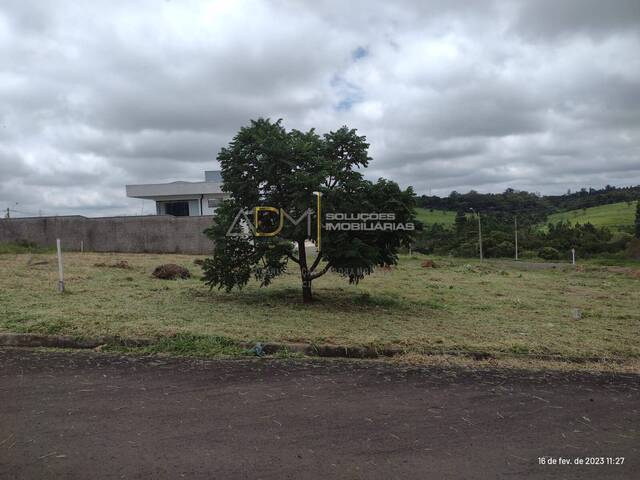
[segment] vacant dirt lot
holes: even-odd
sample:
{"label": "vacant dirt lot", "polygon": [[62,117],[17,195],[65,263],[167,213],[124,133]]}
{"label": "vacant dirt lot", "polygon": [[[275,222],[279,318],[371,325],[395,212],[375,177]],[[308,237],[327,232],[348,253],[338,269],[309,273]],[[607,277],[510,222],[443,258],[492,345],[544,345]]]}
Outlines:
{"label": "vacant dirt lot", "polygon": [[[53,353],[0,348],[0,470],[2,478],[204,478],[291,479],[357,478],[581,478],[637,478],[640,448],[640,399],[639,376],[543,373],[496,370],[402,369],[378,362],[205,361],[162,358],[133,358],[91,353]],[[539,465],[539,457],[556,458],[624,458],[623,465]]]}

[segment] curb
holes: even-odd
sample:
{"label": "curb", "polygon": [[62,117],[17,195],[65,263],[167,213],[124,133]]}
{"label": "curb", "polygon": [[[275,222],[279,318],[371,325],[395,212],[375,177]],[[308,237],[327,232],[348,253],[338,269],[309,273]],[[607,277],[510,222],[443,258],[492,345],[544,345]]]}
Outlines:
{"label": "curb", "polygon": [[[143,338],[123,338],[115,336],[86,337],[82,338],[62,335],[52,335],[5,333],[0,333],[0,346],[19,347],[38,347],[84,349],[93,349],[103,345],[112,345],[128,347],[145,347],[157,343],[157,339]],[[284,350],[293,353],[298,353],[311,356],[342,358],[367,358],[388,357],[404,353],[402,349],[387,348],[378,350],[370,347],[353,347],[329,345],[314,345],[302,343],[279,343],[270,342],[261,344],[264,354],[274,354]],[[256,348],[256,343],[244,342],[238,342],[238,346],[249,350]]]}
{"label": "curb", "polygon": [[[0,333],[0,347],[37,347],[83,349],[93,349],[105,345],[110,345],[128,347],[144,347],[156,344],[159,339],[147,338],[124,338],[116,336],[78,337],[59,335],[26,334],[10,333]],[[391,357],[412,352],[403,348],[393,347],[382,348],[332,345],[316,345],[304,343],[268,342],[259,344],[263,354],[271,355],[284,351],[312,357],[341,358],[371,358]],[[493,353],[475,351],[435,350],[415,352],[426,356],[445,355],[470,358],[476,360],[515,358],[526,358],[532,360],[559,361],[569,363],[585,363],[589,362],[598,363],[605,361],[617,363],[623,363],[629,359],[614,357],[588,357],[566,356],[546,354],[510,353]],[[238,346],[247,350],[254,350],[258,344],[249,342],[237,342]]]}
{"label": "curb", "polygon": [[[301,343],[279,343],[270,342],[261,344],[262,350],[265,354],[274,354],[284,350],[293,353],[299,353],[308,356],[339,358],[369,358],[390,357],[404,353],[405,350],[397,348],[390,348],[376,349],[372,347],[353,347],[330,345],[317,345]],[[247,349],[254,349],[256,345],[255,343],[242,342],[238,345]]]}
{"label": "curb", "polygon": [[69,336],[59,335],[20,334],[12,333],[2,333],[0,336],[0,346],[23,347],[39,347],[62,348],[87,349],[92,349],[104,344],[134,347],[139,347],[151,345],[155,342],[149,339],[135,338],[129,338],[125,339],[114,336],[106,336],[87,338],[81,338]]}

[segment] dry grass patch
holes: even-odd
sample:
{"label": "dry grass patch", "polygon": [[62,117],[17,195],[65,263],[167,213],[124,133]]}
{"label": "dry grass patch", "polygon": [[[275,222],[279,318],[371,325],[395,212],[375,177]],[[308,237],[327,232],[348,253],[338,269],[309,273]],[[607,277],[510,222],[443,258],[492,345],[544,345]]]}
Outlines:
{"label": "dry grass patch", "polygon": [[[295,270],[264,290],[253,284],[233,293],[210,291],[199,279],[193,256],[176,255],[67,253],[65,259],[67,293],[61,295],[56,292],[57,272],[53,254],[0,254],[0,331],[80,335],[165,336],[179,333],[214,336],[245,341],[283,341],[382,346],[400,346],[413,353],[461,350],[507,353],[536,353],[594,357],[640,358],[640,280],[624,272],[612,271],[604,267],[591,267],[580,270],[569,268],[531,268],[506,262],[479,262],[436,258],[437,268],[420,268],[426,257],[403,257],[398,268],[374,273],[356,288],[332,273],[313,283],[317,300],[313,305],[302,305],[298,276]],[[193,269],[194,278],[169,282],[153,279],[151,273],[158,264],[172,263]],[[125,261],[130,268],[99,268],[95,264],[114,265]],[[579,309],[581,320],[575,320],[571,311]]]}

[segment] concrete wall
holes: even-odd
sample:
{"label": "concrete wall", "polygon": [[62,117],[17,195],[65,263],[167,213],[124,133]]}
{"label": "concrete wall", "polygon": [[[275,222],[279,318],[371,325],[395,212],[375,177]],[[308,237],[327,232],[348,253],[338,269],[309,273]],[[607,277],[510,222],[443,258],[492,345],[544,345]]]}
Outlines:
{"label": "concrete wall", "polygon": [[88,218],[80,216],[67,216],[9,219],[0,219],[0,243],[9,243],[23,240],[35,243],[40,246],[54,246],[57,237],[61,239],[64,251],[78,251],[83,240],[85,251],[141,253],[172,253],[205,254],[212,253],[213,243],[203,234],[203,230],[213,223],[213,216],[180,217],[152,215],[146,216]]}

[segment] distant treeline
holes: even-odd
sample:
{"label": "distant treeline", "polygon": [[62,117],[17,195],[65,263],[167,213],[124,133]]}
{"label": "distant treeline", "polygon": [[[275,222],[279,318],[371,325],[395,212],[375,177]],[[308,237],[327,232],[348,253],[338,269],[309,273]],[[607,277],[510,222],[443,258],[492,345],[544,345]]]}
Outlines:
{"label": "distant treeline", "polygon": [[[583,225],[560,222],[545,227],[526,225],[518,225],[518,249],[521,257],[539,257],[549,260],[569,260],[571,248],[582,258],[606,254],[614,254],[625,251],[633,237],[630,233],[619,233],[615,235],[607,228],[593,226],[589,223]],[[458,214],[454,228],[446,228],[440,224],[424,225],[417,238],[413,248],[417,251],[426,254],[450,255],[462,257],[476,257],[479,251],[477,218]],[[515,226],[513,220],[507,222],[501,215],[487,215],[482,217],[483,251],[485,257],[515,257]]]}
{"label": "distant treeline", "polygon": [[608,185],[602,189],[584,188],[577,192],[568,192],[563,195],[541,195],[534,193],[509,189],[502,193],[494,194],[482,194],[472,190],[465,194],[454,191],[447,197],[442,197],[422,195],[417,202],[417,206],[429,209],[460,211],[468,212],[471,208],[486,213],[518,215],[525,223],[539,223],[544,221],[548,215],[558,212],[580,209],[621,202],[631,202],[640,199],[640,185],[631,187],[615,187]]}
{"label": "distant treeline", "polygon": [[[473,191],[463,194],[454,191],[446,198],[423,196],[418,199],[418,207],[437,210],[452,210],[457,212],[454,228],[448,228],[439,224],[425,225],[419,234],[414,248],[423,253],[447,254],[456,256],[469,257],[477,255],[479,250],[477,217],[470,216],[471,209],[482,214],[483,252],[486,257],[509,257],[515,255],[515,217],[518,222],[518,251],[528,257],[535,256],[550,260],[568,259],[572,248],[582,257],[607,254],[619,254],[634,249],[630,256],[636,258],[640,233],[640,203],[636,217],[636,226],[614,235],[608,228],[597,227],[589,223],[583,225],[564,222],[544,226],[548,215],[558,212],[581,209],[620,202],[634,202],[640,199],[640,186],[630,187],[616,187],[608,186],[600,190],[590,189],[558,196],[543,196],[533,193],[509,189],[499,194],[483,194]],[[632,240],[635,232],[636,240]]]}

